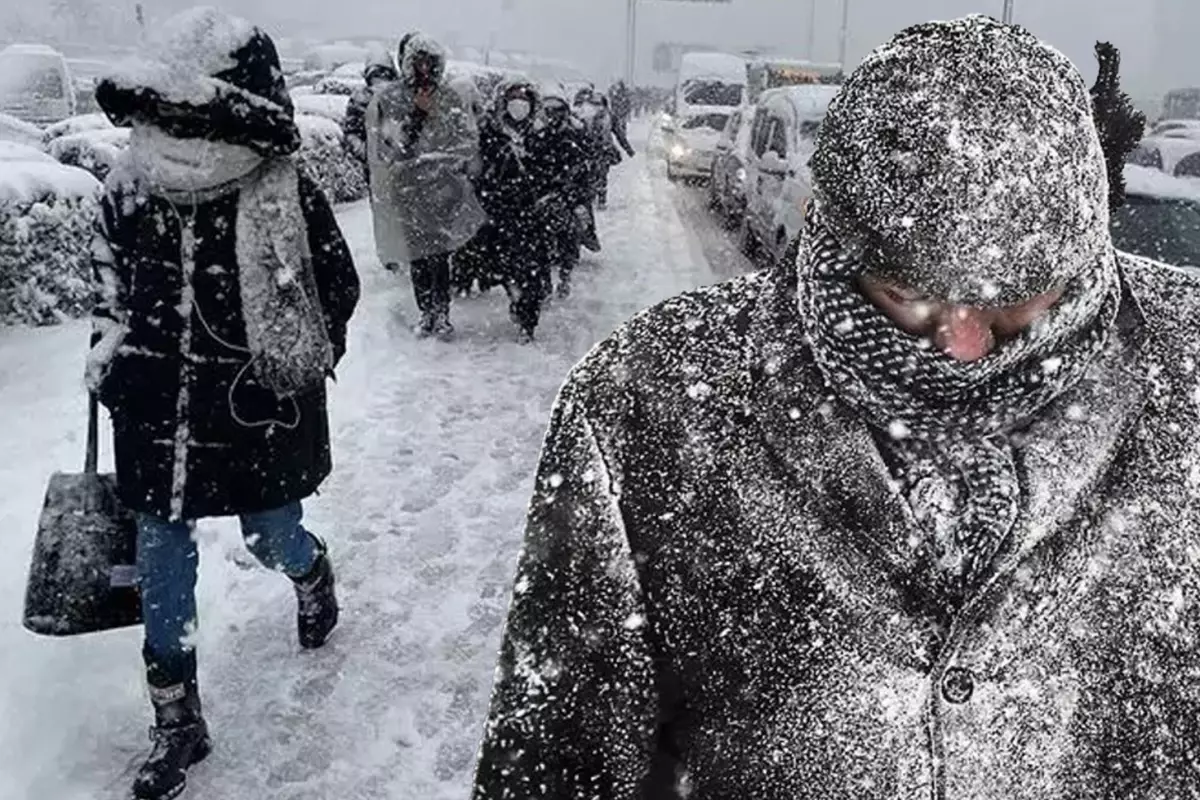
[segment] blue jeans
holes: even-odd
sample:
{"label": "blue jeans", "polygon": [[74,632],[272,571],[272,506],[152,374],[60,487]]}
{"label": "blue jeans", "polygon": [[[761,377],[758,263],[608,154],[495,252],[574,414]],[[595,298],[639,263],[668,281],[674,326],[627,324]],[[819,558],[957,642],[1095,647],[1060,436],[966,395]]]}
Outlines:
{"label": "blue jeans", "polygon": [[[137,560],[145,634],[144,655],[150,685],[161,687],[172,686],[194,677],[194,655],[186,637],[196,628],[197,616],[194,590],[197,576],[198,551],[193,534],[195,521],[171,522],[153,515],[138,514]],[[277,509],[240,515],[241,529],[248,548],[264,566],[296,579],[310,574],[318,557],[317,541],[301,524],[303,505],[298,501]]]}

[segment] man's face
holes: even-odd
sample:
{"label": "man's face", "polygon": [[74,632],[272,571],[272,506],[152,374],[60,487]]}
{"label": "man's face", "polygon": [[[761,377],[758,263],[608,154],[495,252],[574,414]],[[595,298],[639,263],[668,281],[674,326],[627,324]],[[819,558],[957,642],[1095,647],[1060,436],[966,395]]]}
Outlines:
{"label": "man's face", "polygon": [[910,334],[927,338],[950,357],[963,362],[973,362],[988,356],[999,343],[1019,335],[1061,300],[1065,289],[1059,288],[1038,296],[1018,305],[999,307],[982,307],[952,304],[922,297],[919,293],[898,283],[864,275],[859,281],[859,288],[867,298],[902,330]]}
{"label": "man's face", "polygon": [[437,58],[431,54],[425,53],[417,53],[413,59],[413,69],[414,79],[417,84],[421,86],[428,86],[434,84],[437,70]]}

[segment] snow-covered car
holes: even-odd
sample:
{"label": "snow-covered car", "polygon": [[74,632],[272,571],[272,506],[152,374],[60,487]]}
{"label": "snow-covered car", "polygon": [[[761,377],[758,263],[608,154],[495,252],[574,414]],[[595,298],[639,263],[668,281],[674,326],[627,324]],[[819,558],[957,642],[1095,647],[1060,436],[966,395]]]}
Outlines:
{"label": "snow-covered car", "polygon": [[1165,135],[1144,138],[1127,158],[1127,163],[1159,170],[1170,175],[1176,174],[1180,165],[1187,157],[1200,152],[1200,137],[1178,136]]}
{"label": "snow-covered car", "polygon": [[728,226],[733,227],[740,225],[746,210],[746,185],[747,175],[746,166],[749,158],[751,133],[758,110],[757,106],[739,109],[732,114],[718,144],[709,185],[710,206],[721,215]]}
{"label": "snow-covered car", "polygon": [[664,143],[668,178],[673,181],[681,178],[706,179],[711,176],[718,144],[731,115],[737,109],[706,111],[677,117],[663,126]]}
{"label": "snow-covered car", "polygon": [[13,44],[0,51],[0,112],[34,124],[47,125],[75,115],[77,106],[75,88],[66,59],[59,51],[45,45]]}
{"label": "snow-covered car", "polygon": [[0,142],[13,142],[33,146],[40,146],[43,135],[43,129],[35,125],[18,119],[9,115],[0,113]]}
{"label": "snow-covered car", "polygon": [[292,97],[296,113],[324,117],[340,124],[343,120],[350,99],[349,95],[327,94],[297,94],[293,92]]}
{"label": "snow-covered car", "polygon": [[329,73],[346,64],[353,63],[365,63],[369,53],[367,48],[352,44],[343,42],[317,46],[313,48],[305,55],[304,62],[305,71],[322,71]]}
{"label": "snow-covered car", "polygon": [[91,304],[90,243],[101,183],[86,171],[61,164],[35,147],[0,141],[0,323],[51,324],[84,314]]}
{"label": "snow-covered car", "polygon": [[841,87],[833,85],[812,84],[771,89],[761,95],[757,106],[758,110],[751,132],[751,141],[747,165],[747,187],[746,210],[741,229],[740,245],[745,255],[772,263],[778,263],[802,228],[804,204],[812,190],[808,162],[815,148],[815,137],[830,103]]}
{"label": "snow-covered car", "polygon": [[1167,119],[1158,122],[1151,126],[1147,133],[1148,137],[1154,137],[1170,135],[1181,136],[1200,136],[1200,120],[1192,119]]}
{"label": "snow-covered car", "polygon": [[95,89],[100,79],[112,70],[112,65],[105,61],[94,59],[84,59],[68,58],[67,62],[74,85],[77,106],[75,114],[86,114],[97,111],[99,107],[95,99]]}
{"label": "snow-covered car", "polygon": [[310,93],[313,87],[323,79],[329,76],[329,72],[324,70],[305,70],[293,74],[286,77],[286,84],[293,96],[299,89],[307,89]]}
{"label": "snow-covered car", "polygon": [[131,131],[127,128],[112,127],[108,129],[90,130],[58,137],[48,144],[47,152],[60,163],[86,170],[100,181],[104,181],[112,170],[123,152],[127,149]]}
{"label": "snow-covered car", "polygon": [[1111,214],[1111,229],[1114,245],[1121,250],[1177,267],[1200,267],[1200,180],[1175,178],[1154,169],[1126,164],[1124,171],[1126,186],[1126,203]]}

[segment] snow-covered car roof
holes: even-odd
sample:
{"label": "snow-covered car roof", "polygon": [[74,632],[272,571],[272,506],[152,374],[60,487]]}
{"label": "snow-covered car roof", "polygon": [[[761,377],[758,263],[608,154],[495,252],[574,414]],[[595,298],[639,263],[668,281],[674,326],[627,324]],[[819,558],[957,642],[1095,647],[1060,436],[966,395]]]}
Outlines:
{"label": "snow-covered car roof", "polygon": [[679,80],[681,84],[691,80],[718,80],[735,84],[745,84],[747,77],[747,60],[743,57],[727,53],[713,52],[689,52],[681,57]]}
{"label": "snow-covered car roof", "polygon": [[37,126],[7,114],[0,113],[0,142],[15,142],[32,146],[39,146],[42,140],[43,130]]}
{"label": "snow-covered car roof", "polygon": [[807,84],[803,85],[774,88],[766,91],[759,98],[758,105],[766,107],[790,106],[798,118],[817,119],[824,117],[830,103],[840,90],[840,86],[820,84]]}
{"label": "snow-covered car roof", "polygon": [[293,94],[293,103],[298,114],[307,114],[326,118],[338,122],[343,121],[350,98],[348,95],[308,94]]}
{"label": "snow-covered car roof", "polygon": [[1178,178],[1158,170],[1136,165],[1128,164],[1123,167],[1127,194],[1137,196],[1165,199],[1190,201],[1200,203],[1200,179]]}
{"label": "snow-covered car roof", "polygon": [[336,68],[331,74],[333,77],[339,77],[362,78],[366,67],[365,62],[350,62]]}

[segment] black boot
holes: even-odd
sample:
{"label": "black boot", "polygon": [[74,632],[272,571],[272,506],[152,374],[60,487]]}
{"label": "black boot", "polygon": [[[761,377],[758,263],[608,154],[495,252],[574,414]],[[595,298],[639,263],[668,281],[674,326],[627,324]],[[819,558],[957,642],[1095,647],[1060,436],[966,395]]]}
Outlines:
{"label": "black boot", "polygon": [[334,573],[324,543],[318,540],[318,558],[309,574],[303,578],[293,579],[298,603],[298,633],[301,646],[307,649],[319,648],[324,644],[337,624],[339,616],[339,609],[335,593]]}
{"label": "black boot", "polygon": [[177,797],[186,787],[186,770],[210,755],[211,745],[205,721],[202,716],[198,688],[194,674],[194,654],[191,659],[192,674],[181,683],[164,687],[151,686],[150,692],[156,715],[156,723],[149,733],[155,747],[137,774],[133,786],[133,796],[139,800],[166,800]]}

